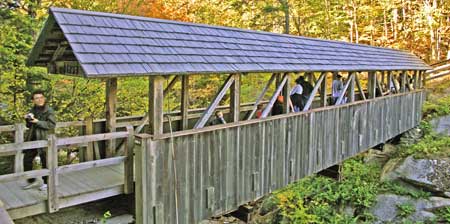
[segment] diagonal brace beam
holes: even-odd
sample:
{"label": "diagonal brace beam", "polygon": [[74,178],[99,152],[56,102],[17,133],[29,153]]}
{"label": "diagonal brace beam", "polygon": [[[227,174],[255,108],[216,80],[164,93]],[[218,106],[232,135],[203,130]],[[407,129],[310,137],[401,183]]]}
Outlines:
{"label": "diagonal brace beam", "polygon": [[340,95],[336,101],[335,105],[337,105],[341,104],[342,101],[348,88],[350,85],[350,84],[354,78],[354,74],[352,74],[348,79],[344,87],[344,88],[340,94]]}
{"label": "diagonal brace beam", "polygon": [[260,102],[261,102],[264,96],[274,81],[277,75],[273,74],[272,75],[265,87],[264,87],[262,91],[255,102],[255,104],[253,106],[252,110],[248,116],[246,120],[251,120],[254,115]]}
{"label": "diagonal brace beam", "polygon": [[[264,109],[262,113],[261,118],[266,118],[271,110],[277,98],[280,94],[287,81],[288,77],[288,75],[284,75],[284,76],[282,79],[282,80],[274,93],[271,98],[268,104],[265,109]],[[285,100],[287,100],[286,98]]]}
{"label": "diagonal brace beam", "polygon": [[316,82],[312,92],[311,93],[306,104],[303,109],[303,111],[308,111],[311,106],[315,96],[317,93],[321,85],[321,84],[324,80],[325,74],[327,73],[323,72],[322,72],[317,82]]}
{"label": "diagonal brace beam", "polygon": [[235,81],[234,77],[235,76],[231,74],[227,79],[226,81],[219,92],[216,96],[212,103],[211,103],[194,126],[194,130],[195,129],[203,128],[220,102],[223,98],[228,90],[234,82]]}
{"label": "diagonal brace beam", "polygon": [[173,87],[177,81],[178,81],[180,77],[179,75],[175,75],[173,78],[166,87],[163,91],[163,95],[167,95],[168,93]]}
{"label": "diagonal brace beam", "polygon": [[355,81],[360,94],[363,100],[366,100],[366,97],[364,92],[362,86],[358,77],[358,73],[356,73],[355,76]]}

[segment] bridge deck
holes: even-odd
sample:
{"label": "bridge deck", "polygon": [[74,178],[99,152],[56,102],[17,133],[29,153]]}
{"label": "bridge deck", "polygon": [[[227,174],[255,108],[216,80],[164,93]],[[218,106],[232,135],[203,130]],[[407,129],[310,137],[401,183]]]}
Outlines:
{"label": "bridge deck", "polygon": [[[123,165],[112,165],[114,166],[99,167],[81,171],[76,171],[64,174],[60,174],[59,178],[58,195],[61,203],[61,207],[67,207],[121,194],[123,193],[124,177],[124,172]],[[0,183],[0,201],[3,201],[5,208],[13,219],[14,219],[47,212],[46,206],[47,192],[36,189],[23,190],[22,186],[26,184],[24,180],[15,181]]]}

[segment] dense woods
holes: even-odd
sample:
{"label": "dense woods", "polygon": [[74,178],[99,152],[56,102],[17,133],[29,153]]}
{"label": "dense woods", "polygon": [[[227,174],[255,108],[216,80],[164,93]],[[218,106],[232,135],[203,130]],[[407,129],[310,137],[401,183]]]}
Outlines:
{"label": "dense woods", "polygon": [[[7,0],[0,3],[0,105],[0,123],[9,123],[20,120],[27,108],[29,92],[35,88],[43,88],[48,92],[50,103],[55,107],[60,121],[83,119],[88,116],[99,118],[103,116],[104,108],[97,105],[104,105],[104,85],[103,81],[63,77],[47,74],[44,68],[28,68],[24,64],[30,49],[47,15],[48,7],[53,6],[119,13],[225,26],[235,27],[327,39],[401,49],[412,52],[431,64],[449,57],[450,39],[450,5],[448,0],[385,0],[381,1],[365,0],[269,0],[265,1],[209,0],[95,0]],[[142,114],[147,110],[147,83],[145,78],[119,79],[119,93],[118,116]],[[190,84],[193,89],[190,100],[191,107],[201,107],[211,100],[224,78],[223,76],[210,76],[206,79],[198,77]],[[254,85],[246,85],[242,86],[243,102],[254,100],[256,92],[254,88],[268,78],[264,76],[246,76]],[[165,110],[178,110],[179,93],[173,91],[166,99]],[[176,84],[175,90],[180,89],[180,84]]]}

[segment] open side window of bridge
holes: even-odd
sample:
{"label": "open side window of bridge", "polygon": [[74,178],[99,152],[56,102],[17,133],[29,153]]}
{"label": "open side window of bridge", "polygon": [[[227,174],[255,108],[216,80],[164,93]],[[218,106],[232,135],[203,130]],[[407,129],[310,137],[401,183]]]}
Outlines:
{"label": "open side window of bridge", "polygon": [[[115,14],[58,8],[50,8],[48,18],[28,58],[27,65],[47,67],[49,73],[101,80],[105,82],[106,111],[105,120],[58,123],[57,127],[77,126],[82,128],[85,136],[61,139],[54,137],[33,143],[23,142],[23,127],[19,125],[1,126],[0,131],[15,131],[16,143],[0,145],[0,152],[16,156],[16,174],[0,176],[0,182],[26,177],[52,176],[47,197],[29,206],[15,204],[0,196],[5,208],[13,218],[46,212],[56,212],[61,208],[123,193],[135,193],[137,223],[196,223],[200,220],[232,210],[303,177],[312,174],[387,140],[417,125],[421,118],[421,108],[424,98],[425,71],[431,68],[410,52],[365,45],[249,30]],[[118,79],[148,76],[148,115],[122,118],[116,116]],[[84,148],[80,164],[59,167],[56,154],[51,156],[50,169],[21,172],[21,151],[36,147],[47,147],[49,153],[56,153],[59,147],[76,144]],[[116,173],[119,181],[109,188],[104,186],[98,191],[77,192],[76,196],[65,192],[67,176],[72,172],[108,166],[124,164]],[[197,76],[206,79],[212,75],[219,76],[223,82],[205,108],[191,108],[190,92]],[[293,113],[290,101],[290,91],[300,74],[311,86],[305,90],[302,111]],[[181,82],[179,111],[164,111],[164,97],[174,91]],[[251,102],[242,102],[242,85],[254,86],[255,99]],[[217,110],[223,111],[225,124],[209,125]],[[260,87],[250,81],[249,77],[258,77],[265,81]],[[275,106],[281,108],[282,114],[270,116]],[[343,77],[342,83],[332,84],[339,75]]]}

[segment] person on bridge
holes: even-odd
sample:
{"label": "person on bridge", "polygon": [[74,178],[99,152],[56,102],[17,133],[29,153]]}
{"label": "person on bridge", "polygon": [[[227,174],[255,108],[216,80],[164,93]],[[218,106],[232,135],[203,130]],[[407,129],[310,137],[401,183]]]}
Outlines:
{"label": "person on bridge", "polygon": [[210,126],[211,125],[226,124],[226,120],[225,122],[222,111],[216,111],[215,115],[215,119],[210,122]]}
{"label": "person on bridge", "polygon": [[[47,140],[48,133],[54,133],[54,129],[56,125],[56,120],[54,110],[46,104],[46,99],[42,90],[36,90],[31,94],[32,101],[34,105],[31,109],[29,113],[25,115],[26,127],[30,129],[26,138],[26,141]],[[33,161],[38,154],[42,164],[42,168],[46,169],[47,165],[45,148],[41,148],[39,149],[30,149],[24,151],[24,158],[23,163],[24,167],[24,171],[28,171],[32,170],[33,166]],[[34,178],[32,178],[27,180],[28,184],[23,189],[30,189],[36,187],[43,191],[47,190],[47,177],[44,175],[43,180],[44,184]]]}
{"label": "person on bridge", "polygon": [[332,104],[334,105],[339,97],[343,89],[343,87],[342,76],[339,74],[338,73],[332,83]]}
{"label": "person on bridge", "polygon": [[272,116],[282,114],[284,113],[283,105],[284,101],[284,97],[282,95],[278,95],[280,96],[277,96],[277,99],[273,105],[271,112],[271,114]]}
{"label": "person on bridge", "polygon": [[303,108],[304,106],[303,93],[302,79],[303,81],[305,80],[300,78],[300,77],[304,78],[301,76],[295,80],[296,84],[292,89],[290,93],[290,99],[292,103],[293,107],[293,112],[300,112]]}

